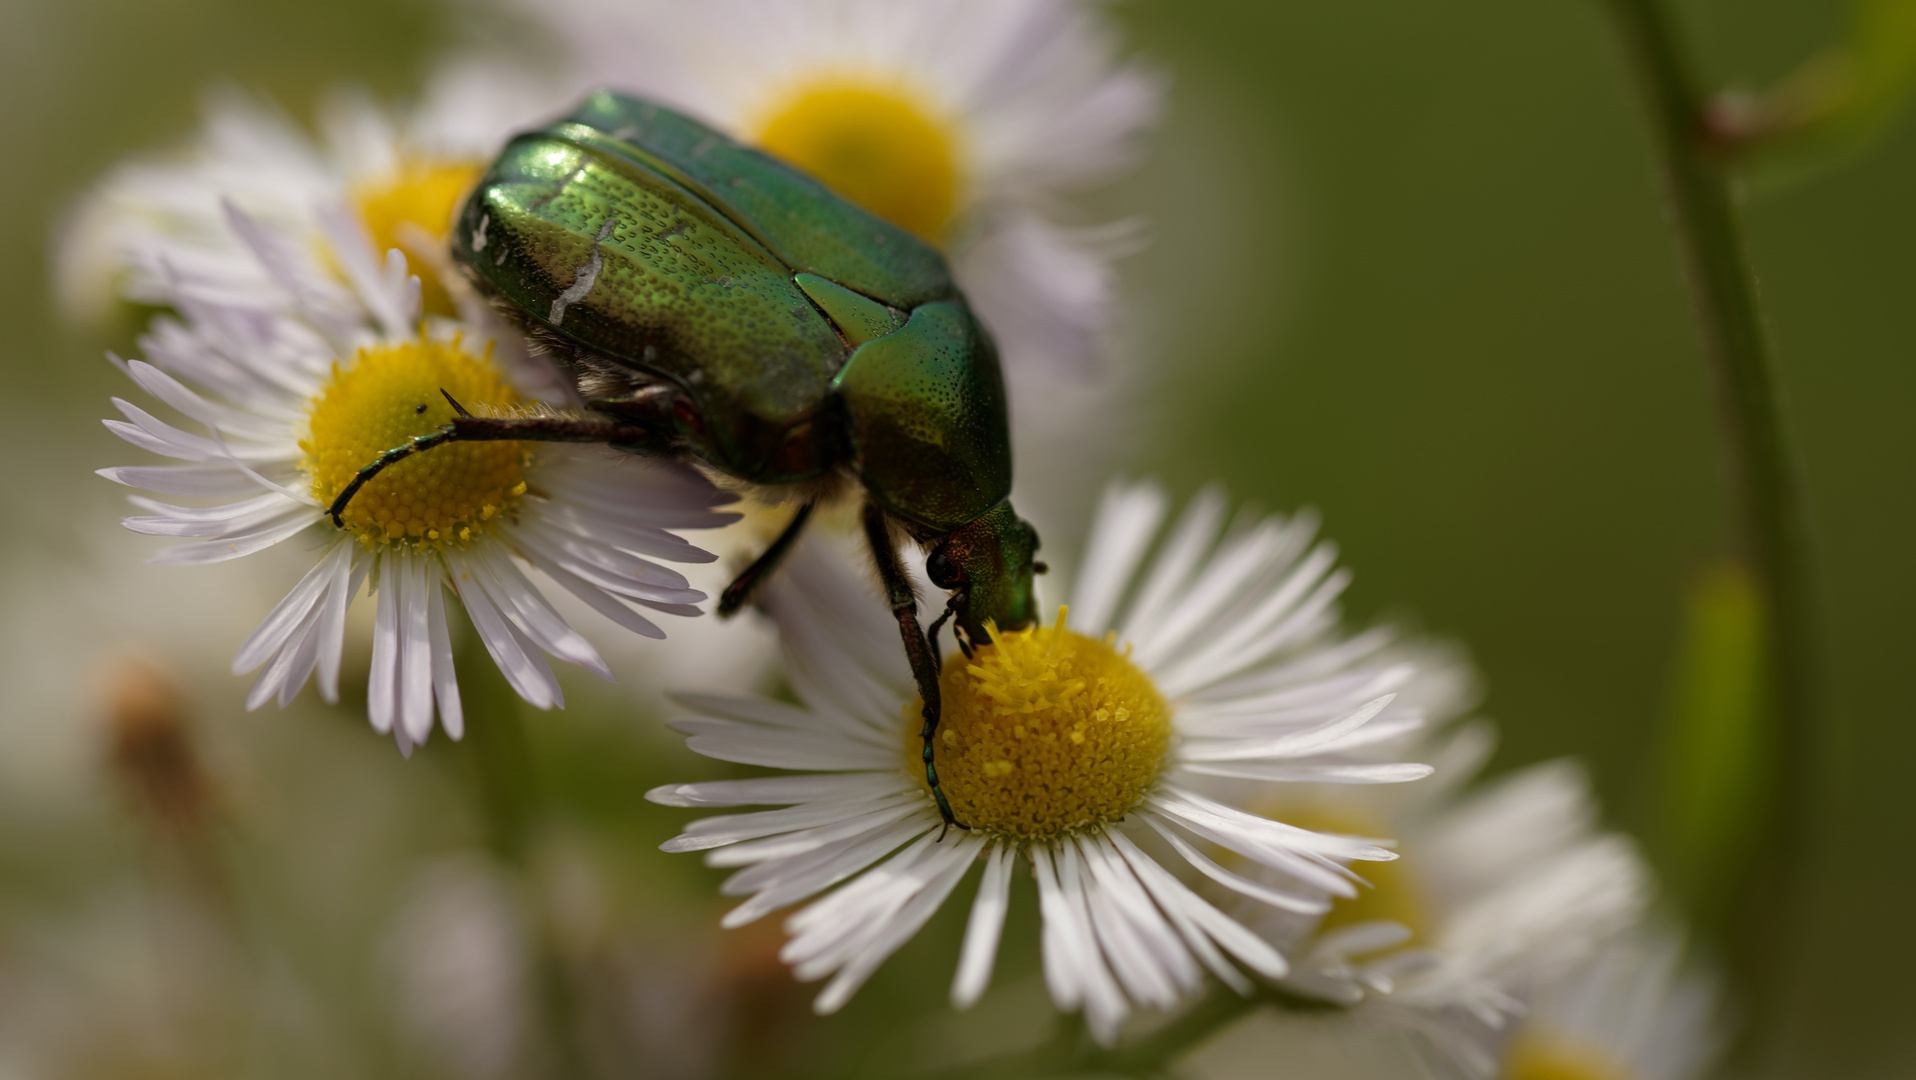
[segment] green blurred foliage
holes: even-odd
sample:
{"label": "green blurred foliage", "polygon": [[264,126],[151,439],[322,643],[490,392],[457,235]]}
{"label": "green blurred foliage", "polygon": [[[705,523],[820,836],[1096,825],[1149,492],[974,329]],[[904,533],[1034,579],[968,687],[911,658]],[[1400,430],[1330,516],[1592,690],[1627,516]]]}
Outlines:
{"label": "green blurred foliage", "polygon": [[[1177,74],[1175,113],[1147,170],[1111,202],[1144,202],[1160,240],[1128,269],[1148,310],[1142,330],[1169,417],[1137,464],[1191,487],[1215,477],[1273,506],[1317,504],[1357,575],[1350,606],[1359,617],[1405,618],[1466,643],[1486,676],[1486,712],[1502,724],[1501,766],[1572,753],[1589,760],[1613,816],[1642,832],[1656,809],[1653,749],[1674,676],[1685,582],[1719,556],[1729,531],[1709,388],[1639,102],[1599,5],[1587,3],[1277,4],[1189,0],[1125,8],[1138,40]],[[1808,926],[1784,950],[1801,987],[1787,1042],[1800,1075],[1899,1075],[1916,1064],[1900,1023],[1916,996],[1897,974],[1916,959],[1902,910],[1916,871],[1890,853],[1916,845],[1900,764],[1916,747],[1908,706],[1916,687],[1906,612],[1916,600],[1916,570],[1902,553],[1915,523],[1916,307],[1907,298],[1916,267],[1916,133],[1905,115],[1844,169],[1747,204],[1754,259],[1811,510],[1827,705],[1817,760],[1788,764],[1817,771]],[[1769,86],[1842,36],[1846,4],[1696,0],[1680,5],[1689,39],[1715,85]]]}
{"label": "green blurred foliage", "polygon": [[1810,55],[1770,85],[1748,84],[1725,87],[1718,100],[1719,120],[1743,131],[1734,152],[1740,155],[1742,172],[1758,189],[1775,189],[1809,181],[1866,153],[1903,112],[1916,85],[1916,4],[1906,0],[1853,0],[1833,42]]}
{"label": "green blurred foliage", "polygon": [[[1578,0],[1382,0],[1361,4],[1219,0],[1136,0],[1116,10],[1142,51],[1174,73],[1173,111],[1140,174],[1096,196],[1097,210],[1150,217],[1157,242],[1124,268],[1136,301],[1124,343],[1154,379],[1141,398],[1150,435],[1124,464],[1190,490],[1213,478],[1268,506],[1318,505],[1357,576],[1351,612],[1423,627],[1466,643],[1484,673],[1505,767],[1567,753],[1585,757],[1621,824],[1646,827],[1656,816],[1658,725],[1677,689],[1685,584],[1721,553],[1727,520],[1707,384],[1639,107],[1597,4]],[[1808,925],[1786,948],[1802,987],[1788,1042],[1801,1075],[1889,1076],[1916,1066],[1902,1020],[1915,1005],[1916,936],[1903,925],[1916,870],[1893,854],[1916,844],[1901,763],[1916,755],[1909,611],[1916,606],[1916,565],[1906,557],[1916,485],[1916,303],[1915,127],[1885,119],[1868,154],[1748,206],[1753,248],[1812,508],[1830,717],[1816,760],[1819,800]],[[0,133],[10,165],[0,179],[0,317],[5,327],[9,521],[0,556],[13,568],[70,570],[74,530],[113,530],[119,495],[84,474],[126,455],[94,422],[121,387],[98,351],[129,347],[134,327],[78,332],[52,317],[44,243],[65,202],[113,160],[188,132],[204,84],[229,79],[303,114],[329,84],[354,79],[388,95],[415,85],[420,59],[461,32],[426,1],[6,0],[0,7]],[[649,785],[716,773],[611,692],[570,679],[567,713],[522,713],[537,784],[556,806],[538,826],[543,848],[613,867],[609,922],[760,979],[734,1066],[755,1073],[775,1059],[786,1075],[875,1075],[1046,1034],[1029,897],[1016,909],[997,988],[975,1014],[953,1020],[940,1013],[963,905],[952,905],[839,1016],[818,1021],[752,931],[717,933],[716,872],[653,848],[691,814],[643,802]],[[331,1055],[279,1074],[424,1075],[382,1036],[390,993],[371,950],[408,865],[482,843],[488,826],[472,809],[476,745],[435,742],[404,763],[349,709],[239,715],[245,681],[215,674],[193,684],[201,734],[252,795],[229,841],[250,925],[281,925],[268,965],[293,968],[350,1011],[300,1027]],[[0,950],[24,916],[81,904],[98,882],[138,871],[141,839],[103,786],[95,807],[57,827],[15,816],[0,792]],[[1836,0],[1687,0],[1684,25],[1720,85],[1770,86],[1843,37],[1847,8]]]}

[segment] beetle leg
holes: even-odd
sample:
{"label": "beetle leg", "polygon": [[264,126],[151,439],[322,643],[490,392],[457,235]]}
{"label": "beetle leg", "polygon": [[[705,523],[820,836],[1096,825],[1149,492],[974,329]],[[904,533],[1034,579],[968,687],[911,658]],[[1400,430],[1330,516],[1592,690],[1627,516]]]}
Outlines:
{"label": "beetle leg", "polygon": [[453,402],[460,415],[447,424],[385,452],[359,471],[326,510],[336,526],[343,526],[342,515],[354,496],[384,469],[415,454],[449,442],[462,441],[499,441],[503,440],[590,443],[606,443],[638,447],[659,443],[658,434],[648,429],[609,420],[547,416],[497,418],[472,416]]}
{"label": "beetle leg", "polygon": [[766,577],[782,562],[802,532],[816,505],[814,501],[803,504],[780,535],[743,571],[723,590],[716,610],[719,618],[727,618],[735,614],[750,601]]}
{"label": "beetle leg", "polygon": [[921,700],[923,723],[921,732],[926,780],[945,824],[940,833],[940,840],[951,825],[968,830],[966,825],[956,820],[938,780],[935,764],[934,740],[941,713],[939,674],[927,636],[918,621],[916,597],[911,580],[905,571],[889,531],[884,512],[877,504],[868,502],[864,510],[863,521],[867,539],[892,612],[897,621],[905,650]]}

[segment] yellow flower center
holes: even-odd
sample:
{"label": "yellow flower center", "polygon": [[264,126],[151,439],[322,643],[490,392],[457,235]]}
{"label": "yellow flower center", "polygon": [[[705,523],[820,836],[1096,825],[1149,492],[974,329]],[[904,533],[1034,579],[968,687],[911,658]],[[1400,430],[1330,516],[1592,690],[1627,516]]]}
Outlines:
{"label": "yellow flower center", "polygon": [[881,78],[830,75],[798,83],[779,95],[751,127],[758,144],[768,152],[804,170],[854,202],[935,244],[944,238],[956,210],[961,182],[956,126],[908,86]]}
{"label": "yellow flower center", "polygon": [[[941,675],[942,716],[935,759],[942,787],[958,820],[983,831],[1020,839],[1048,839],[1119,820],[1137,806],[1157,778],[1171,743],[1170,710],[1148,675],[1112,646],[1114,635],[1098,641],[1066,629],[1062,608],[1057,625],[997,635],[994,643],[948,660]],[[923,783],[921,744],[910,724],[906,768]],[[915,699],[904,712],[915,721],[919,709]]]}
{"label": "yellow flower center", "polygon": [[1515,1040],[1504,1060],[1499,1080],[1635,1080],[1636,1072],[1606,1049],[1583,1040],[1543,1037],[1527,1031]]}
{"label": "yellow flower center", "polygon": [[350,195],[379,255],[395,247],[407,256],[410,270],[421,278],[423,307],[427,314],[451,317],[458,314],[442,277],[448,268],[447,244],[456,215],[485,168],[481,162],[407,159],[395,173],[356,186]]}
{"label": "yellow flower center", "polygon": [[[1413,861],[1409,857],[1387,862],[1366,862],[1357,870],[1370,886],[1359,886],[1356,897],[1333,899],[1333,906],[1319,923],[1319,934],[1370,921],[1383,920],[1399,923],[1412,931],[1411,942],[1428,936],[1430,925],[1422,891],[1408,863]],[[1322,832],[1375,837],[1389,834],[1375,824],[1338,809],[1310,808],[1279,810],[1270,816],[1296,827]]]}
{"label": "yellow flower center", "polygon": [[[447,424],[455,415],[442,390],[467,407],[511,408],[521,403],[487,356],[475,357],[457,341],[421,340],[361,349],[349,365],[334,364],[332,375],[310,405],[308,436],[300,441],[315,498],[327,506],[363,468],[384,452]],[[526,490],[523,472],[529,450],[516,441],[450,443],[419,453],[385,469],[357,493],[343,514],[344,526],[367,545],[396,542],[435,548],[469,541],[501,513],[513,509]]]}

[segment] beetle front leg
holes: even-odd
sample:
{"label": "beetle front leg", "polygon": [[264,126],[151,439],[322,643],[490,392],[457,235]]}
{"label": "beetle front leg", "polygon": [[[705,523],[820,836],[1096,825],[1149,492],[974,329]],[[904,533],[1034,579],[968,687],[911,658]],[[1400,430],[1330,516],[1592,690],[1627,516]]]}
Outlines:
{"label": "beetle front leg", "polygon": [[780,564],[798,539],[813,512],[816,501],[803,504],[779,536],[743,571],[723,590],[716,612],[720,618],[729,618],[751,601],[764,581]]}
{"label": "beetle front leg", "polygon": [[938,780],[935,764],[935,737],[941,714],[939,671],[930,643],[918,620],[915,591],[900,559],[882,509],[877,504],[868,502],[862,515],[866,537],[887,596],[887,601],[898,624],[905,650],[921,700],[923,723],[921,732],[926,780],[947,829],[954,825],[964,830],[970,827],[956,820]]}
{"label": "beetle front leg", "polygon": [[534,441],[613,444],[637,448],[660,442],[655,431],[611,420],[550,416],[493,418],[473,416],[448,395],[447,399],[459,414],[451,422],[385,452],[359,471],[328,507],[327,513],[336,526],[343,527],[343,514],[353,497],[384,469],[418,453],[454,441]]}

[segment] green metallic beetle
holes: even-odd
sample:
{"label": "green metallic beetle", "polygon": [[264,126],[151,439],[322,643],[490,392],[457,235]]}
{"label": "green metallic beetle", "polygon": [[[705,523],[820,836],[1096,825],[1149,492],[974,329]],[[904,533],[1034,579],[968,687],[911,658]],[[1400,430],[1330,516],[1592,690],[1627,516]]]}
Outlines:
{"label": "green metallic beetle", "polygon": [[[332,505],[335,522],[358,488],[386,465],[445,442],[494,439],[599,442],[638,454],[690,458],[751,484],[795,489],[805,501],[789,527],[721,596],[720,615],[736,611],[795,541],[818,498],[851,481],[865,491],[864,529],[923,702],[923,756],[927,781],[947,824],[956,824],[936,776],[933,739],[940,715],[936,633],[954,615],[962,647],[989,641],[987,625],[1017,630],[1033,623],[1036,534],[1008,505],[1012,474],[1003,376],[991,340],[972,317],[940,253],[794,169],[682,115],[648,102],[599,90],[565,119],[512,140],[479,183],[453,231],[453,255],[477,287],[567,367],[589,417],[483,418],[460,411],[453,423],[387,452],[363,470]],[[893,537],[897,530],[928,549],[928,577],[952,595],[928,637]]]}

